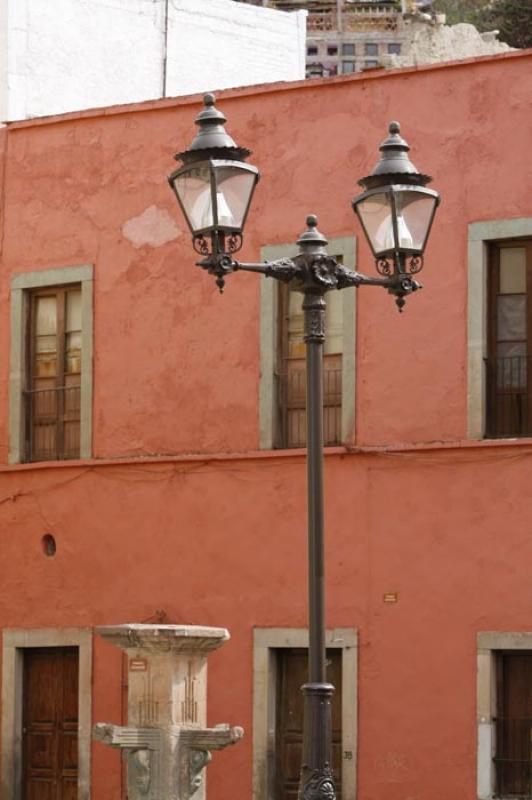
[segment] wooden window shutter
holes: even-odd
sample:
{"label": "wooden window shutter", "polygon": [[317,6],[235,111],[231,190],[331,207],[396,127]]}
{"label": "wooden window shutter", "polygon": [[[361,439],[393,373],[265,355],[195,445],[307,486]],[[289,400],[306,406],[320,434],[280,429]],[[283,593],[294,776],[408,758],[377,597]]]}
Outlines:
{"label": "wooden window shutter", "polygon": [[27,333],[27,371],[25,396],[26,442],[26,461],[36,461],[78,458],[80,450],[81,341],[81,286],[75,286],[40,289],[30,293]]}

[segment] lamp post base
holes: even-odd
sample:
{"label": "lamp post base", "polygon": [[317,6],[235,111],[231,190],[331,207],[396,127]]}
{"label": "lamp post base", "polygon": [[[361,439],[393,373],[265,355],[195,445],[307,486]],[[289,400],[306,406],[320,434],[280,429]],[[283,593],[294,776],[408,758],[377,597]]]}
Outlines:
{"label": "lamp post base", "polygon": [[298,800],[335,800],[336,795],[331,765],[331,700],[334,690],[333,684],[325,683],[307,683],[302,688],[304,695],[304,727],[303,762],[301,770]]}

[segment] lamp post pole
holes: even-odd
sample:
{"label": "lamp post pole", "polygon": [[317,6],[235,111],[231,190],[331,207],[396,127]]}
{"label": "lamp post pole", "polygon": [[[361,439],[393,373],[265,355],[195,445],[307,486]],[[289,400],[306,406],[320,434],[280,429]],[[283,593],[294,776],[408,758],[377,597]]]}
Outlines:
{"label": "lamp post pole", "polygon": [[300,800],[310,800],[315,797],[334,797],[334,786],[332,772],[331,703],[334,687],[326,681],[326,653],[324,529],[323,444],[323,350],[325,338],[325,321],[326,301],[322,293],[305,293],[303,304],[306,354],[307,463],[308,549],[309,662],[308,681],[302,688],[304,695],[304,731],[300,789]]}
{"label": "lamp post pole", "polygon": [[423,254],[439,199],[437,192],[424,188],[431,178],[418,172],[407,156],[409,145],[399,136],[399,125],[391,122],[388,136],[381,145],[381,158],[371,174],[359,182],[366,190],[352,202],[375,258],[378,277],[370,277],[346,268],[327,253],[327,240],[317,228],[317,217],[307,216],[307,228],[298,240],[299,252],[295,257],[260,264],[235,261],[234,255],[242,246],[242,232],[259,174],[256,168],[244,163],[249,151],[236,145],[224,129],[225,117],[215,106],[214,96],[205,95],[205,107],[196,120],[199,130],[189,149],[175,156],[184,163],[168,178],[192,232],[194,249],[203,257],[197,264],[216,278],[217,287],[223,292],[226,277],[237,270],[257,273],[289,284],[290,288],[303,294],[304,332],[306,364],[309,648],[308,681],[302,688],[304,699],[303,753],[298,800],[336,800],[332,768],[331,703],[334,687],[326,681],[323,448],[323,347],[325,339],[326,292],[352,286],[369,285],[380,286],[394,296],[400,312],[405,304],[405,297],[421,287],[414,277],[423,267]]}

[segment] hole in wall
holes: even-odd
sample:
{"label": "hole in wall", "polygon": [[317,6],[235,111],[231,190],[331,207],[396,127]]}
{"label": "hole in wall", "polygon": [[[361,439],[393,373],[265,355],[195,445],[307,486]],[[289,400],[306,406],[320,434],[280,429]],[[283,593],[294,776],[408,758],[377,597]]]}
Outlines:
{"label": "hole in wall", "polygon": [[51,557],[55,556],[56,552],[56,542],[54,536],[50,534],[45,534],[42,538],[41,543],[43,552],[46,556]]}

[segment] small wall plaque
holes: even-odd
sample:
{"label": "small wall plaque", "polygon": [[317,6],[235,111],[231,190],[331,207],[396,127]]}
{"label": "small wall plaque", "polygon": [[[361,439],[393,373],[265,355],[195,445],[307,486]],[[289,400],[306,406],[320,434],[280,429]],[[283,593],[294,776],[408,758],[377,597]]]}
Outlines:
{"label": "small wall plaque", "polygon": [[397,603],[398,601],[398,593],[394,592],[389,592],[391,593],[385,593],[383,596],[383,602],[386,603]]}
{"label": "small wall plaque", "polygon": [[139,659],[130,659],[129,664],[129,671],[147,671],[147,659],[137,658]]}

